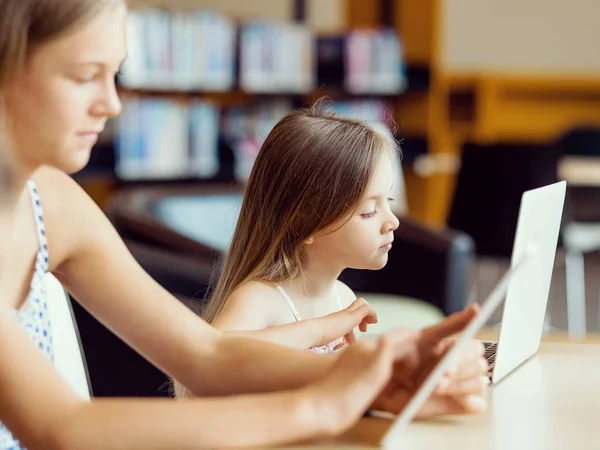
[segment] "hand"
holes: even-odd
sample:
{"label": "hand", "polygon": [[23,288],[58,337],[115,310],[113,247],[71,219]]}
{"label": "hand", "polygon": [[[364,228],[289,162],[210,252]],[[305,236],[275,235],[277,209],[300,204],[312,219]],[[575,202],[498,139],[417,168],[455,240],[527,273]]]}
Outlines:
{"label": "hand", "polygon": [[308,386],[305,396],[312,399],[313,404],[318,404],[317,413],[322,419],[320,423],[327,435],[336,435],[350,427],[361,417],[384,387],[390,382],[394,361],[410,355],[414,346],[414,333],[406,331],[396,333],[392,336],[384,336],[378,340],[366,340],[360,341],[350,346],[341,354],[332,371],[326,378],[319,382]]}
{"label": "hand", "polygon": [[[394,363],[393,373],[390,381],[377,400],[373,403],[373,408],[396,413],[400,412],[417,389],[437,363],[452,346],[453,342],[447,338],[463,330],[478,312],[478,307],[470,307],[451,316],[437,324],[414,334],[412,350],[407,354],[405,349],[406,345],[406,334],[401,332],[397,338],[396,332],[388,334],[390,340],[397,342],[403,357]],[[437,386],[433,394],[420,411],[417,418],[424,418],[440,414],[474,413],[484,410],[487,405],[485,394],[488,381],[487,376],[487,361],[483,358],[484,350],[483,345],[478,341],[474,341],[466,347],[457,362],[448,370]]]}
{"label": "hand", "polygon": [[[478,312],[478,307],[470,307],[449,317],[436,325],[418,332],[400,330],[382,335],[377,341],[364,340],[350,346],[339,358],[330,374],[323,380],[307,387],[309,396],[320,405],[319,415],[329,422],[322,425],[329,434],[337,434],[352,426],[370,405],[376,409],[397,413],[401,411],[436,364],[450,348],[453,342],[448,338],[463,329]],[[480,412],[487,407],[485,395],[487,383],[487,364],[483,357],[483,344],[473,341],[472,345],[466,347],[458,361],[451,367],[440,381],[435,391],[418,414],[417,418],[424,418],[442,414],[458,414]]]}
{"label": "hand", "polygon": [[344,316],[350,318],[350,328],[344,336],[346,343],[338,345],[335,349],[336,350],[346,346],[346,344],[352,344],[356,342],[356,339],[354,335],[354,328],[358,327],[361,332],[366,332],[369,324],[374,324],[378,322],[377,314],[370,304],[363,298],[358,298],[348,307],[338,312],[331,314],[325,317]]}
{"label": "hand", "polygon": [[338,312],[331,314],[325,317],[338,315],[342,315],[351,317],[354,324],[353,327],[358,327],[361,332],[366,332],[368,324],[375,324],[378,320],[376,312],[368,302],[363,298],[358,298],[348,307]]}

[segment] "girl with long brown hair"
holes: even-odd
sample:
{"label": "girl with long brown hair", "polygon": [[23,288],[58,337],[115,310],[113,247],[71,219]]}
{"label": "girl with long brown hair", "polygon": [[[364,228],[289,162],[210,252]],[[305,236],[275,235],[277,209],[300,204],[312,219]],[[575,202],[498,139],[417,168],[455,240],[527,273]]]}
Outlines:
{"label": "girl with long brown hair", "polygon": [[[204,318],[219,328],[256,331],[253,335],[281,344],[322,353],[329,353],[354,340],[353,330],[357,325],[362,332],[378,319],[364,299],[358,299],[349,288],[337,279],[345,267],[378,270],[385,265],[398,221],[391,209],[395,162],[399,155],[398,147],[390,136],[361,121],[338,116],[327,107],[327,103],[319,101],[313,107],[294,111],[276,124],[261,148],[247,184],[239,218],[219,280],[204,313]],[[365,309],[364,317],[351,314],[358,309]]]}

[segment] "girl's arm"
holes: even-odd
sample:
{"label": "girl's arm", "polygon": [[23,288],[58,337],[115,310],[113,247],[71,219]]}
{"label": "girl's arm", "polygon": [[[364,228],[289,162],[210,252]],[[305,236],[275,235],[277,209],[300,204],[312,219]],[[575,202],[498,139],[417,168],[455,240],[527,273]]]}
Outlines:
{"label": "girl's arm", "polygon": [[[338,361],[343,364],[320,382],[299,390],[278,393],[177,401],[171,399],[151,400],[100,399],[89,402],[80,400],[68,387],[47,358],[34,345],[21,328],[11,310],[1,305],[0,310],[0,419],[28,449],[118,449],[133,448],[156,449],[187,449],[271,445],[337,434],[352,425],[373,400],[389,378],[392,353],[365,348],[353,355],[347,354]],[[385,359],[373,367],[364,367],[365,358]]]}
{"label": "girl's arm", "polygon": [[[342,307],[346,305],[351,305],[357,298],[357,297],[353,290],[340,280],[337,280],[336,286],[338,290],[338,293]],[[352,344],[356,342],[356,338],[354,330],[353,330],[345,336],[348,343]],[[360,331],[365,332],[367,331],[366,323],[360,327]]]}
{"label": "girl's arm", "polygon": [[34,177],[40,193],[46,223],[51,271],[85,308],[129,345],[170,376],[178,380],[196,395],[215,395],[271,391],[301,387],[330,373],[334,360],[305,352],[289,349],[259,340],[226,335],[210,326],[153,280],[136,262],[106,217],[76,183],[63,173],[47,168],[37,172]]}
{"label": "girl's arm", "polygon": [[355,327],[360,326],[366,331],[366,324],[377,322],[377,315],[371,306],[363,299],[356,300],[347,308],[320,318],[310,319],[283,325],[268,327],[268,315],[263,312],[268,310],[268,306],[262,307],[260,297],[255,298],[246,290],[241,288],[228,299],[227,305],[219,317],[213,323],[215,327],[226,330],[233,335],[254,337],[293,348],[306,350],[311,347],[325,345],[343,336],[347,337],[349,342],[355,342],[353,331]]}

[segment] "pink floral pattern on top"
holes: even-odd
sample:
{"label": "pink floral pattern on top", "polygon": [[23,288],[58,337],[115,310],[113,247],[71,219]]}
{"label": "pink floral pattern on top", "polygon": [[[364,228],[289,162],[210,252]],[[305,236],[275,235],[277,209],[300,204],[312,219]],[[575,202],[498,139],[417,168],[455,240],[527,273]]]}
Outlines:
{"label": "pink floral pattern on top", "polygon": [[[308,351],[319,354],[325,354],[332,353],[341,347],[348,343],[344,336],[337,339],[329,343],[322,346],[316,346],[308,348]],[[299,313],[292,300],[282,287],[279,285],[275,286],[286,301],[292,312],[295,318],[298,322],[302,320]],[[342,309],[338,293],[336,288],[336,293],[338,306],[340,311]]]}
{"label": "pink floral pattern on top", "polygon": [[328,344],[318,347],[311,347],[307,350],[318,354],[325,354],[332,353],[343,346],[347,343],[345,337],[342,337]]}

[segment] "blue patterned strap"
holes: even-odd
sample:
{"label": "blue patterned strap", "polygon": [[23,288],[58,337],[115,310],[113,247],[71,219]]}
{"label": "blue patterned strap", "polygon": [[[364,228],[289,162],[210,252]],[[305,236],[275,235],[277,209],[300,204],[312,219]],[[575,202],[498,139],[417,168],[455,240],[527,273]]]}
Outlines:
{"label": "blue patterned strap", "polygon": [[40,250],[38,259],[42,266],[44,272],[48,272],[48,250],[46,233],[41,203],[35,183],[33,180],[28,180],[28,185],[36,227]]}

